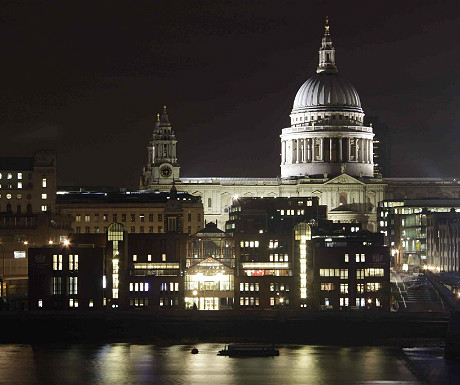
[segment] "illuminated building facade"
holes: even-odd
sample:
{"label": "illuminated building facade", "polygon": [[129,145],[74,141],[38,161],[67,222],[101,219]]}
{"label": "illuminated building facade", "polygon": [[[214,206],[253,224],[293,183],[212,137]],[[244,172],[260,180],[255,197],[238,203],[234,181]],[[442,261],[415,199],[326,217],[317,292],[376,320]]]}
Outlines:
{"label": "illuminated building facade", "polygon": [[436,272],[440,271],[460,274],[460,213],[451,208],[451,212],[433,212],[427,213],[426,219],[427,223],[427,258],[425,267]]}
{"label": "illuminated building facade", "polygon": [[75,189],[59,189],[56,200],[56,207],[59,213],[72,215],[72,228],[74,233],[106,233],[109,223],[118,222],[123,224],[129,233],[161,233],[172,231],[191,234],[203,228],[204,224],[203,206],[199,197],[194,196],[184,192],[178,192],[175,187],[170,185],[168,191],[147,191],[141,192],[137,191],[103,190],[82,191]]}
{"label": "illuminated building facade", "polygon": [[[301,85],[295,96],[290,116],[290,126],[281,130],[280,141],[281,151],[280,176],[268,178],[210,177],[180,177],[177,146],[181,143],[172,136],[158,134],[162,125],[172,132],[168,116],[165,110],[155,125],[152,139],[148,147],[148,160],[141,177],[140,186],[141,190],[170,189],[173,175],[177,189],[202,198],[206,222],[213,221],[222,229],[227,220],[230,206],[234,197],[317,197],[321,205],[326,205],[328,209],[328,218],[336,222],[362,223],[364,228],[371,231],[377,231],[378,222],[377,209],[379,202],[390,199],[439,198],[460,198],[460,182],[452,178],[388,178],[389,151],[388,132],[374,117],[366,120],[359,96],[355,88],[338,73],[336,58],[329,27],[326,25],[319,52],[319,62],[316,74]],[[372,131],[375,123],[377,137]],[[373,150],[377,144],[377,153]]]}
{"label": "illuminated building facade", "polygon": [[227,231],[233,234],[236,247],[235,308],[254,308],[265,309],[286,308],[295,309],[307,306],[307,259],[311,257],[311,227],[307,223],[316,224],[325,220],[326,216],[326,207],[318,204],[318,198],[243,198],[235,199],[231,207],[229,220],[226,224]]}
{"label": "illuminated building facade", "polygon": [[152,309],[184,309],[184,276],[186,243],[187,235],[178,233],[148,234],[129,234],[122,223],[113,223],[108,226],[107,234],[75,234],[70,237],[68,245],[50,245],[46,247],[30,249],[29,278],[29,309],[41,310],[98,309],[104,308],[119,309],[139,308]]}
{"label": "illuminated building facade", "polygon": [[210,222],[201,230],[188,238],[186,262],[185,283],[185,306],[190,309],[195,307],[200,310],[221,310],[233,308],[234,302],[235,247],[234,241],[231,235],[224,232],[217,228],[216,224]]}
{"label": "illuminated building facade", "polygon": [[312,274],[313,280],[311,284],[313,300],[313,309],[318,310],[373,310],[390,311],[390,255],[389,248],[381,246],[383,239],[378,234],[361,231],[351,233],[345,230],[327,235],[314,236],[312,240],[315,244],[312,265],[313,269]]}
{"label": "illuminated building facade", "polygon": [[379,231],[385,236],[385,245],[391,246],[393,263],[398,268],[410,269],[415,268],[421,268],[427,264],[427,215],[430,213],[448,213],[453,209],[460,212],[460,199],[429,199],[413,199],[387,200],[380,202],[378,210],[379,224]]}
{"label": "illuminated building facade", "polygon": [[70,229],[68,219],[54,214],[56,190],[56,170],[55,155],[53,151],[41,150],[28,157],[15,156],[7,157],[0,157],[0,256],[2,260],[0,264],[0,307],[7,307],[11,309],[23,307],[27,291],[27,271],[28,249],[29,245],[42,245],[50,241],[59,242],[60,238],[67,235]]}

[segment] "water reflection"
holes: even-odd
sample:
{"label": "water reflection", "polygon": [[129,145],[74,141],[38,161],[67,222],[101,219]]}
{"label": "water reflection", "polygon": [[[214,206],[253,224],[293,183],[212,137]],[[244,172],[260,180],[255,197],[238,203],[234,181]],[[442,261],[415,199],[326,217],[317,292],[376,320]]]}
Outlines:
{"label": "water reflection", "polygon": [[[93,345],[48,345],[44,346],[10,345],[0,346],[0,383],[31,384],[150,384],[178,383],[183,384],[265,384],[368,384],[383,383],[414,384],[418,383],[397,350],[381,347],[361,347],[357,348],[314,346],[280,346],[280,357],[266,358],[232,358],[217,356],[216,352],[224,347],[220,344],[207,344],[163,346],[119,344]],[[199,348],[199,354],[193,356],[190,352],[193,347]]]}

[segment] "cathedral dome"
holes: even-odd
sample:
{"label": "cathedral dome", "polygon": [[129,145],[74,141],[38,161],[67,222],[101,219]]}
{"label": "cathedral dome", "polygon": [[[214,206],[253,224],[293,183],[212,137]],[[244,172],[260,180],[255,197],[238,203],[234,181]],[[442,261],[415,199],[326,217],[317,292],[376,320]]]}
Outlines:
{"label": "cathedral dome", "polygon": [[343,108],[347,110],[356,110],[362,112],[360,100],[358,93],[351,83],[340,77],[337,73],[325,72],[321,72],[307,80],[300,88],[296,95],[293,106],[293,112],[300,110],[306,110],[329,107],[337,108]]}

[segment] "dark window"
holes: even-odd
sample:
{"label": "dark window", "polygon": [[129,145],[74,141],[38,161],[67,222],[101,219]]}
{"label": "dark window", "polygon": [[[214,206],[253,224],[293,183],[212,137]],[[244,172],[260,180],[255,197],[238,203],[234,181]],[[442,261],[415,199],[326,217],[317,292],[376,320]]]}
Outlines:
{"label": "dark window", "polygon": [[17,213],[20,214],[21,214],[21,205],[17,205]]}
{"label": "dark window", "polygon": [[154,220],[154,215],[153,214],[149,214],[149,222],[153,222]]}
{"label": "dark window", "polygon": [[192,218],[192,214],[190,213],[188,213],[188,222],[191,222]]}
{"label": "dark window", "polygon": [[131,222],[135,222],[135,214],[131,214]]}
{"label": "dark window", "polygon": [[117,221],[117,214],[113,214],[113,222],[116,223]]}
{"label": "dark window", "polygon": [[164,220],[162,218],[162,214],[158,214],[158,221],[162,222],[160,221]]}
{"label": "dark window", "polygon": [[122,222],[126,222],[126,214],[122,214],[122,219],[121,217],[122,221]]}

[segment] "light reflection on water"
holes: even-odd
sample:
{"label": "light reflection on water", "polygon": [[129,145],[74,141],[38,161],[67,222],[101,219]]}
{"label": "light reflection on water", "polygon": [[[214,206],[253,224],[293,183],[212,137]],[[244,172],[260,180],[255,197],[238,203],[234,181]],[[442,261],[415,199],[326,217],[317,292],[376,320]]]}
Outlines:
{"label": "light reflection on water", "polygon": [[317,346],[296,346],[288,345],[279,347],[280,356],[271,358],[232,358],[216,356],[217,351],[224,347],[220,344],[198,344],[199,354],[195,355],[189,354],[193,346],[185,345],[161,346],[121,344],[107,344],[98,346],[78,345],[49,345],[45,346],[13,345],[0,345],[0,383],[13,384],[185,384],[277,384],[379,384],[383,383],[418,384],[417,380],[408,369],[396,350],[383,347],[339,347]]}

